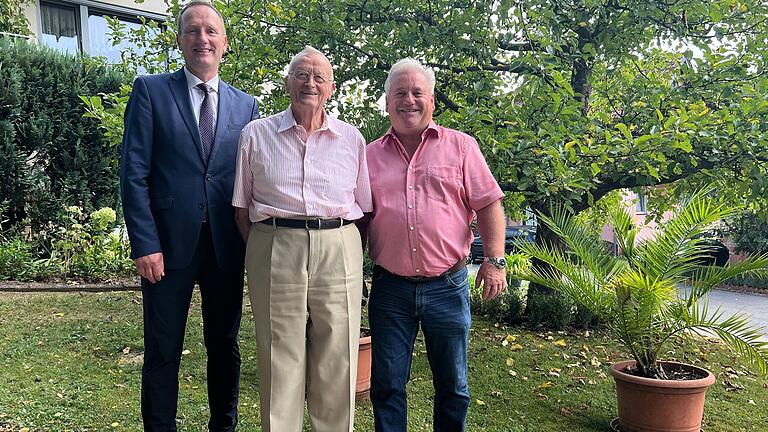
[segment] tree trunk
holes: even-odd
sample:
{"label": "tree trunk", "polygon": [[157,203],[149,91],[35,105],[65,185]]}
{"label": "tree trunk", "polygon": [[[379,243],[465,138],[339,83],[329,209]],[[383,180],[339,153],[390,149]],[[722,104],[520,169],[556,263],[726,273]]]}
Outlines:
{"label": "tree trunk", "polygon": [[[547,245],[551,247],[555,247],[562,250],[566,247],[558,236],[544,223],[538,223],[536,235],[536,244],[541,245]],[[528,290],[529,297],[533,293],[544,294],[548,295],[553,294],[553,290],[544,286],[530,282]],[[537,259],[533,259],[532,262],[533,267],[542,270],[546,270],[548,265]],[[535,207],[531,206],[537,214],[549,215],[549,212],[537,206]],[[526,312],[529,312],[530,302],[526,302]]]}

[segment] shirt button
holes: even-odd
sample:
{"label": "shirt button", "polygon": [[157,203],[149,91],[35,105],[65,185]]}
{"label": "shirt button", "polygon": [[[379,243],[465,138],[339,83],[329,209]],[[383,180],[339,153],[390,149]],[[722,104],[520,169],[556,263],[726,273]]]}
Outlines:
{"label": "shirt button", "polygon": [[420,273],[420,269],[417,268],[416,271],[418,273]]}
{"label": "shirt button", "polygon": [[412,226],[408,228],[411,230],[414,230],[414,227]]}
{"label": "shirt button", "polygon": [[408,166],[410,167],[408,168],[409,170],[413,170],[413,167]]}
{"label": "shirt button", "polygon": [[414,207],[412,205],[408,205],[408,208],[411,209]]}
{"label": "shirt button", "polygon": [[416,248],[413,248],[412,251],[415,252],[416,252]]}
{"label": "shirt button", "polygon": [[409,191],[410,190],[414,188],[412,186],[408,186]]}

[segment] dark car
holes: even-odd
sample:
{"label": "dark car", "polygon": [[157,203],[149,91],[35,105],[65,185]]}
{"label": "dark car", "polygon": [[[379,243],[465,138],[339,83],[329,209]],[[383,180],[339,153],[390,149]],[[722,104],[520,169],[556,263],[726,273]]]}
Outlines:
{"label": "dark car", "polygon": [[[531,242],[535,241],[536,230],[535,226],[524,225],[522,226],[507,226],[505,234],[505,253],[509,253],[513,251],[516,245],[520,242]],[[471,244],[469,260],[470,263],[474,263],[482,261],[484,256],[482,240],[480,236],[476,236]]]}

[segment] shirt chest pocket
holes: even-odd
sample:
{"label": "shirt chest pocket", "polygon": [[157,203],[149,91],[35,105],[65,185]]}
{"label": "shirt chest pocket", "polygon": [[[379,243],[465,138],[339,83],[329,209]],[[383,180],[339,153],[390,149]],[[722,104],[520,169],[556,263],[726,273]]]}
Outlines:
{"label": "shirt chest pocket", "polygon": [[441,202],[449,202],[450,199],[457,199],[460,197],[461,181],[461,172],[458,167],[446,166],[432,166],[427,168],[426,179],[426,194],[429,199]]}

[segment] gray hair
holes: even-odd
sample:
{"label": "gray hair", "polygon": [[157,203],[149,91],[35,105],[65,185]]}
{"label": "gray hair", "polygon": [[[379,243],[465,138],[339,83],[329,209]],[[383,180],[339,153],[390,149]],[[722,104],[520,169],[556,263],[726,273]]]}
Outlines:
{"label": "gray hair", "polygon": [[[320,56],[330,64],[330,61],[325,54],[313,47],[308,45],[306,45],[303,50],[293,56],[288,65],[286,74],[290,74],[294,70],[295,66],[303,57],[315,55]],[[331,75],[330,79],[333,80],[333,69],[331,66]]]}
{"label": "gray hair", "polygon": [[180,10],[176,20],[177,26],[177,32],[181,32],[183,28],[183,16],[187,10],[193,7],[198,6],[204,6],[208,7],[214,11],[218,16],[221,19],[222,27],[226,32],[223,16],[211,2],[207,0],[192,0],[183,6]]}
{"label": "gray hair", "polygon": [[434,71],[430,68],[424,66],[418,61],[412,58],[403,58],[394,64],[390,69],[384,85],[385,93],[388,94],[393,80],[397,75],[408,72],[413,72],[420,73],[427,81],[429,85],[429,90],[430,94],[433,94],[436,81]]}

